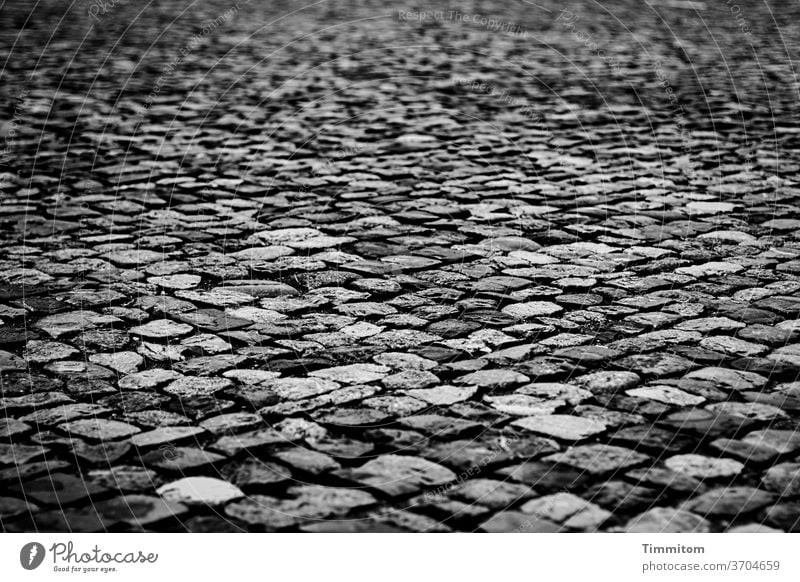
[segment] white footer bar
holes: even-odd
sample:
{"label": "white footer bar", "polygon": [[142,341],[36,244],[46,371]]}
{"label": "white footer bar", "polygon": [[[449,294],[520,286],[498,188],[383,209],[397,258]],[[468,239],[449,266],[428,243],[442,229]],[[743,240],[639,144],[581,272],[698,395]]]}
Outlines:
{"label": "white footer bar", "polygon": [[116,581],[175,580],[182,582],[216,580],[223,582],[287,580],[338,582],[366,582],[495,581],[532,582],[558,580],[691,580],[716,581],[751,580],[768,581],[800,580],[799,537],[789,534],[416,534],[0,534],[0,580],[112,580]]}

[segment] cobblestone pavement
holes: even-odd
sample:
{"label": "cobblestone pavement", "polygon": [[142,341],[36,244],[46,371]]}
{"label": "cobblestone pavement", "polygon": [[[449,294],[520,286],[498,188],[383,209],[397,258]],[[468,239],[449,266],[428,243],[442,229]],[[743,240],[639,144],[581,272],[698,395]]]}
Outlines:
{"label": "cobblestone pavement", "polygon": [[798,3],[730,1],[609,2],[487,1],[448,6],[376,2],[161,2],[152,4],[89,0],[71,6],[56,1],[3,3],[3,172],[0,176],[0,523],[5,531],[767,531],[800,529],[800,242],[797,61]]}

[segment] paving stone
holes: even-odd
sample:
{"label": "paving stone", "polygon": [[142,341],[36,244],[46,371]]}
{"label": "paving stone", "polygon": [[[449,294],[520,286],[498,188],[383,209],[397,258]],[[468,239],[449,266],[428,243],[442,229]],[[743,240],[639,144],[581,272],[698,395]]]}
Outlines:
{"label": "paving stone", "polygon": [[106,532],[110,524],[106,523],[96,512],[89,512],[73,509],[61,509],[59,510],[42,511],[33,515],[28,515],[16,521],[9,521],[6,527],[9,532],[45,531],[63,533],[72,533],[75,529],[84,532]]}
{"label": "paving stone", "polygon": [[124,415],[124,420],[132,422],[144,428],[150,428],[187,425],[191,423],[191,419],[186,416],[172,412],[155,409],[143,410],[128,413]]}
{"label": "paving stone", "polygon": [[782,530],[776,529],[762,524],[754,523],[752,524],[746,524],[734,527],[727,530],[728,533],[782,533]]}
{"label": "paving stone", "polygon": [[510,395],[490,396],[485,396],[483,399],[487,404],[500,412],[516,416],[526,416],[547,415],[551,414],[561,407],[566,405],[566,401],[558,399],[546,398],[531,396],[524,394],[508,394]]}
{"label": "paving stone", "polygon": [[45,392],[15,399],[6,399],[7,409],[15,409],[20,412],[30,410],[34,411],[19,417],[20,420],[37,425],[51,425],[78,418],[106,413],[110,410],[95,404],[74,403],[70,397],[56,393]]}
{"label": "paving stone", "polygon": [[775,406],[753,402],[740,403],[738,402],[722,402],[709,405],[706,408],[711,411],[735,418],[740,418],[757,421],[763,421],[772,420],[786,416],[785,412]]}
{"label": "paving stone", "polygon": [[721,336],[713,336],[715,337],[705,338],[699,344],[706,349],[717,351],[728,355],[748,357],[755,356],[765,353],[768,349],[767,347],[756,343],[749,342],[736,338]]}
{"label": "paving stone", "polygon": [[27,502],[22,499],[11,497],[0,497],[0,519],[7,521],[12,518],[25,514],[29,514],[38,511],[38,507],[36,504]]}
{"label": "paving stone", "polygon": [[646,460],[647,456],[622,447],[597,444],[595,445],[583,445],[572,447],[563,452],[547,456],[542,460],[573,466],[593,474],[603,474],[630,467],[641,463]]}
{"label": "paving stone", "polygon": [[710,479],[730,477],[737,475],[742,471],[743,465],[737,461],[729,459],[724,459],[709,457],[697,454],[685,454],[671,457],[665,460],[665,465],[669,468],[677,472],[685,474],[698,479]]}
{"label": "paving stone", "polygon": [[779,454],[784,454],[793,453],[800,448],[800,432],[793,430],[766,429],[748,433],[742,440],[747,443],[751,443],[760,447],[766,447],[774,450]]}
{"label": "paving stone", "polygon": [[513,421],[513,426],[528,430],[558,439],[574,441],[581,440],[600,433],[606,430],[607,426],[601,422],[576,416],[557,414],[532,416]]}
{"label": "paving stone", "polygon": [[624,528],[626,533],[706,533],[710,531],[709,522],[694,513],[685,510],[663,507],[658,507],[641,514],[628,522]]}
{"label": "paving stone", "polygon": [[152,390],[162,386],[180,377],[180,374],[172,370],[153,368],[153,369],[130,373],[120,379],[118,384],[120,389],[125,390]]}
{"label": "paving stone", "polygon": [[76,332],[92,329],[103,325],[118,324],[123,321],[114,316],[97,314],[87,310],[81,310],[62,313],[58,313],[44,317],[36,322],[36,327],[44,331],[54,338],[58,338],[64,335]]}
{"label": "paving stone", "polygon": [[355,469],[345,469],[337,473],[340,477],[351,480],[378,490],[387,495],[393,497],[407,495],[418,491],[443,485],[456,479],[456,474],[441,465],[420,458],[390,454],[380,456]]}
{"label": "paving stone", "polygon": [[455,386],[444,385],[431,388],[416,389],[404,390],[404,393],[413,398],[435,406],[447,406],[467,400],[477,392],[477,388],[473,386]]}
{"label": "paving stone", "polygon": [[76,476],[64,473],[53,473],[32,481],[27,481],[23,484],[19,483],[11,487],[12,491],[24,494],[28,498],[39,504],[64,506],[83,501],[95,495],[101,496],[105,489],[102,485],[87,482]]}
{"label": "paving stone", "polygon": [[57,360],[67,359],[77,354],[78,350],[68,344],[64,344],[59,342],[32,340],[26,344],[24,352],[24,357],[26,361],[37,364],[41,364]]}
{"label": "paving stone", "polygon": [[141,432],[139,428],[124,422],[94,418],[88,419],[74,420],[58,425],[58,429],[66,433],[71,437],[75,436],[92,440],[107,441],[122,439]]}
{"label": "paving stone", "polygon": [[226,481],[215,478],[200,476],[196,477],[186,477],[163,485],[156,490],[166,503],[178,503],[188,505],[204,505],[215,506],[222,505],[243,497],[244,493],[237,487]]}
{"label": "paving stone", "polygon": [[141,449],[160,446],[166,444],[175,444],[186,441],[193,441],[206,432],[203,428],[186,426],[166,426],[134,435],[130,440],[131,444]]}
{"label": "paving stone", "polygon": [[679,374],[696,367],[695,363],[691,360],[673,354],[665,353],[634,355],[615,362],[617,366],[630,370],[635,370],[638,374],[659,377]]}
{"label": "paving stone", "polygon": [[766,446],[762,446],[756,442],[750,441],[747,442],[740,440],[722,438],[711,441],[711,447],[728,457],[733,457],[745,463],[768,463],[774,461],[779,455],[778,451],[772,448]]}
{"label": "paving stone", "polygon": [[513,440],[503,435],[487,439],[459,440],[438,444],[433,444],[424,453],[425,457],[453,469],[464,472],[473,473],[491,468],[497,465],[523,459],[528,459],[556,451],[560,448],[554,441],[534,436]]}
{"label": "paving stone", "polygon": [[782,330],[774,326],[755,324],[743,328],[737,332],[737,336],[743,339],[757,344],[778,345],[782,345],[787,343],[792,339],[793,335],[790,330]]}
{"label": "paving stone", "polygon": [[669,414],[657,422],[662,425],[684,432],[703,435],[709,438],[714,438],[730,436],[753,425],[754,421],[743,415],[733,416],[726,414],[722,411],[715,411],[693,408]]}
{"label": "paving stone", "polygon": [[389,374],[390,370],[388,367],[374,364],[353,364],[349,365],[312,371],[310,375],[340,383],[351,384],[365,384],[373,381],[380,380]]}
{"label": "paving stone", "polygon": [[562,531],[563,528],[558,525],[548,521],[540,519],[524,513],[515,511],[505,511],[496,514],[480,525],[480,529],[485,532],[492,533],[556,533]]}
{"label": "paving stone", "polygon": [[243,432],[254,429],[260,426],[263,422],[262,418],[257,414],[246,412],[235,412],[212,417],[204,420],[199,423],[199,427],[214,434],[218,435]]}
{"label": "paving stone", "polygon": [[592,397],[592,395],[589,391],[570,384],[548,383],[533,383],[522,387],[518,391],[519,393],[556,402],[563,401],[574,406]]}
{"label": "paving stone", "polygon": [[178,518],[187,512],[187,508],[179,503],[170,503],[156,497],[145,495],[129,494],[95,504],[96,510],[107,523],[122,523],[131,525],[148,526],[166,519]]}
{"label": "paving stone", "polygon": [[238,289],[238,287],[218,287],[207,291],[199,290],[180,290],[175,292],[175,295],[180,298],[197,304],[208,305],[215,307],[222,307],[237,306],[249,303],[254,301],[254,297],[248,293]]}
{"label": "paving stone", "polygon": [[272,445],[287,443],[287,438],[279,432],[271,428],[266,428],[235,435],[228,435],[221,437],[210,446],[211,449],[218,451],[229,456],[233,456],[245,452],[254,452]]}
{"label": "paving stone", "polygon": [[[228,332],[240,328],[253,325],[252,321],[245,319],[236,317],[218,309],[209,308],[183,312],[176,316],[180,320],[185,323],[179,325],[187,326],[191,332],[191,326],[195,326],[202,330],[212,333]],[[182,331],[187,327],[181,327]]]}
{"label": "paving stone", "polygon": [[33,430],[30,424],[11,418],[7,418],[3,419],[0,419],[0,439],[6,440],[7,439],[17,437],[30,432]]}
{"label": "paving stone", "polygon": [[782,497],[792,497],[800,494],[800,463],[782,463],[773,466],[767,470],[763,478],[764,485],[767,489],[776,493]]}
{"label": "paving stone", "polygon": [[529,381],[529,377],[521,373],[506,369],[497,369],[493,370],[481,370],[459,377],[453,381],[458,384],[474,386],[480,389],[499,390],[505,389],[519,385]]}
{"label": "paving stone", "polygon": [[634,372],[626,371],[601,371],[578,377],[573,381],[593,393],[602,393],[624,391],[632,388],[639,384],[641,380],[640,376]]}
{"label": "paving stone", "polygon": [[336,382],[322,378],[280,378],[267,381],[264,386],[276,394],[280,399],[297,400],[317,396],[337,390],[341,385]]}
{"label": "paving stone", "polygon": [[192,289],[198,286],[202,280],[201,276],[189,274],[175,274],[171,275],[150,277],[147,279],[148,283],[155,285],[162,288],[173,290],[185,290]]}
{"label": "paving stone", "polygon": [[795,344],[786,346],[777,349],[767,356],[768,359],[787,364],[795,368],[800,367],[800,346]]}
{"label": "paving stone", "polygon": [[344,461],[350,461],[357,458],[363,457],[375,449],[375,445],[371,443],[347,437],[342,437],[338,438],[325,436],[323,438],[308,440],[309,446],[315,450]]}
{"label": "paving stone", "polygon": [[181,398],[189,398],[195,396],[211,396],[233,386],[232,382],[225,378],[197,377],[181,377],[172,381],[163,389],[165,393]]}
{"label": "paving stone", "polygon": [[687,406],[695,406],[704,402],[705,397],[693,395],[676,388],[669,386],[648,386],[625,391],[629,396],[633,396],[661,402],[665,404],[682,407]]}
{"label": "paving stone", "polygon": [[733,518],[743,514],[751,513],[774,502],[776,497],[766,491],[750,487],[728,487],[708,491],[686,503],[686,509],[698,515],[704,516],[717,515]]}
{"label": "paving stone", "polygon": [[63,461],[51,459],[46,460],[18,463],[13,466],[7,466],[4,468],[0,468],[0,482],[6,484],[19,482],[21,480],[34,478],[42,475],[49,474],[64,470],[69,468],[69,463]]}
{"label": "paving stone", "polygon": [[796,502],[790,502],[788,503],[780,503],[767,508],[760,514],[759,519],[767,524],[776,528],[780,531],[795,533],[800,529],[800,520],[798,520],[798,512],[800,505]]}
{"label": "paving stone", "polygon": [[704,317],[706,318],[691,319],[677,324],[674,328],[686,331],[697,331],[702,333],[723,332],[746,328],[745,324],[739,321],[725,317]]}
{"label": "paving stone", "polygon": [[384,424],[393,416],[384,411],[373,408],[342,408],[344,409],[336,410],[313,416],[318,420],[323,423],[341,427],[357,428],[380,425]]}
{"label": "paving stone", "polygon": [[377,364],[399,370],[430,370],[437,367],[437,362],[414,354],[399,352],[385,352],[374,356],[373,359]]}
{"label": "paving stone", "polygon": [[292,474],[289,468],[283,466],[276,463],[249,458],[242,463],[226,471],[226,475],[231,483],[245,490],[266,487],[286,483],[292,480]]}
{"label": "paving stone", "polygon": [[755,390],[765,387],[767,380],[762,376],[755,373],[718,367],[707,367],[686,374],[686,378],[693,379],[710,381],[724,389],[740,391],[747,390]]}
{"label": "paving stone", "polygon": [[497,510],[504,509],[535,496],[535,492],[526,486],[510,482],[487,479],[471,479],[455,486],[447,492],[447,496],[472,504],[479,504]]}
{"label": "paving stone", "polygon": [[232,345],[216,335],[210,334],[199,334],[187,338],[181,341],[181,346],[187,348],[188,351],[198,355],[212,355],[224,353],[230,353],[232,350]]}
{"label": "paving stone", "polygon": [[424,410],[429,407],[424,402],[408,396],[396,395],[388,395],[368,398],[362,401],[362,405],[373,408],[385,413],[386,419],[394,417],[404,417],[409,416]]}
{"label": "paving stone", "polygon": [[434,414],[419,414],[412,416],[407,416],[399,421],[399,424],[405,428],[410,428],[431,436],[431,438],[440,439],[458,438],[479,432],[482,428],[481,424],[467,420]]}
{"label": "paving stone", "polygon": [[328,455],[321,452],[303,448],[296,447],[289,450],[274,453],[274,458],[296,470],[317,475],[337,470],[341,468],[340,464]]}
{"label": "paving stone", "polygon": [[94,354],[89,357],[90,362],[109,368],[121,374],[129,374],[137,371],[144,363],[144,358],[140,355],[134,352],[126,351],[117,351],[119,352],[100,354]]}
{"label": "paving stone", "polygon": [[362,490],[312,485],[291,486],[287,492],[290,497],[285,499],[259,495],[253,495],[244,500],[230,504],[225,509],[226,514],[233,518],[269,529],[281,529],[312,520],[320,520],[339,515],[345,515],[352,511],[362,509],[375,504],[376,500],[371,494]]}
{"label": "paving stone", "polygon": [[655,500],[659,495],[659,491],[618,480],[613,480],[593,486],[586,492],[585,497],[590,501],[608,510],[613,514],[629,514],[644,510],[653,505]]}
{"label": "paving stone", "polygon": [[222,354],[211,356],[202,356],[185,360],[173,365],[173,368],[180,373],[188,375],[211,376],[222,373],[238,366],[248,359],[243,356],[238,356],[231,354]]}
{"label": "paving stone", "polygon": [[407,370],[387,376],[381,379],[382,384],[389,390],[406,390],[423,389],[435,385],[439,383],[439,378],[434,374],[425,370]]}
{"label": "paving stone", "polygon": [[551,302],[539,301],[533,301],[531,302],[513,304],[509,305],[501,310],[505,313],[519,319],[527,319],[540,316],[547,316],[559,313],[564,309],[556,304]]}
{"label": "paving stone", "polygon": [[529,501],[520,508],[522,512],[549,521],[562,524],[567,528],[589,531],[593,531],[600,527],[603,523],[611,517],[611,513],[590,502],[570,493],[558,493]]}
{"label": "paving stone", "polygon": [[0,349],[0,372],[23,370],[27,369],[27,364],[23,359],[9,352]]}
{"label": "paving stone", "polygon": [[136,326],[130,329],[130,333],[145,338],[153,340],[159,340],[179,338],[189,334],[193,329],[189,324],[179,323],[166,319],[152,321],[140,326]]}
{"label": "paving stone", "polygon": [[704,264],[678,268],[675,273],[682,274],[700,278],[705,277],[736,273],[743,270],[742,266],[734,263],[724,262],[709,262]]}
{"label": "paving stone", "polygon": [[63,386],[63,382],[59,380],[42,375],[28,372],[11,371],[0,373],[0,386],[5,397],[9,397],[37,393],[57,393]]}
{"label": "paving stone", "polygon": [[49,448],[41,446],[20,444],[13,443],[11,444],[0,443],[0,465],[6,465],[23,464],[37,458],[45,455],[49,452]]}

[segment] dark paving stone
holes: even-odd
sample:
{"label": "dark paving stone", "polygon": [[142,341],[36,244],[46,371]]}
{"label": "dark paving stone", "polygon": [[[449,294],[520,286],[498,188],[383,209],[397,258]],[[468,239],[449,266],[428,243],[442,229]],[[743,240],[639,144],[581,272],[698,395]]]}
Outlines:
{"label": "dark paving stone", "polygon": [[89,483],[78,477],[63,473],[54,473],[45,477],[10,487],[19,494],[23,493],[37,502],[46,505],[68,505],[84,500],[101,493],[106,489],[95,484]]}

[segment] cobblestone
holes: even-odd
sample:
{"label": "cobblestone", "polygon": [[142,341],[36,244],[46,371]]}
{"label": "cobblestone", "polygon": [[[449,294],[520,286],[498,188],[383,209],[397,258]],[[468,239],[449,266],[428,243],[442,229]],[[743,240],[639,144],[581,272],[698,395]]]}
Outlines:
{"label": "cobblestone", "polygon": [[[703,22],[679,10],[661,11],[661,24],[625,0],[569,7],[610,39],[603,59],[556,20],[558,5],[488,1],[480,9],[526,34],[511,35],[454,21],[397,20],[397,7],[374,1],[316,5],[288,15],[282,3],[247,3],[166,76],[162,74],[197,28],[228,8],[214,0],[151,8],[120,4],[94,29],[83,10],[11,2],[0,38],[9,58],[0,92],[6,102],[27,95],[0,176],[0,425],[0,531],[334,531],[647,532],[798,531],[800,511],[800,199],[792,63],[775,39],[774,23],[797,21],[797,5],[749,6],[747,42],[705,2]],[[678,104],[664,98],[662,78],[675,85]]]}

